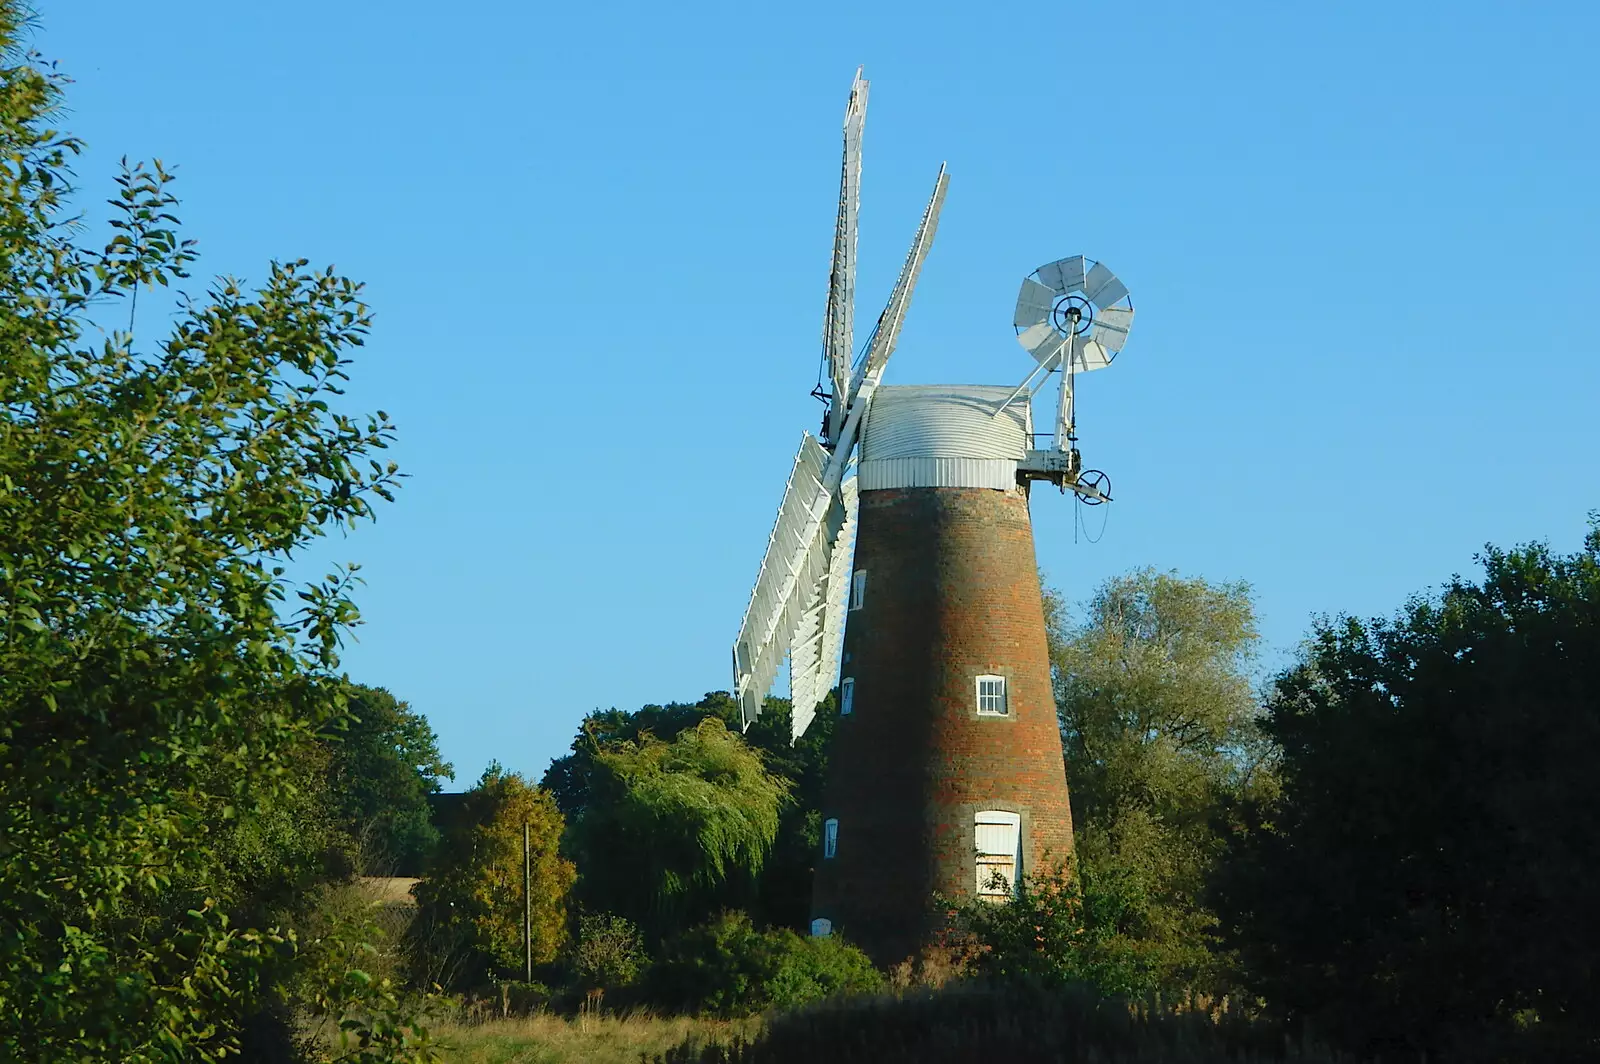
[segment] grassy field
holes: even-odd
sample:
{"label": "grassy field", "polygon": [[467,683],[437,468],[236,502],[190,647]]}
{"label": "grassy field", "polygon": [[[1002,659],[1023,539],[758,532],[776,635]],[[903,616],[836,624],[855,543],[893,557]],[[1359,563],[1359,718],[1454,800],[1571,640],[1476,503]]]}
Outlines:
{"label": "grassy field", "polygon": [[737,1033],[753,1034],[760,1024],[756,1021],[733,1023],[679,1017],[661,1018],[645,1014],[617,1016],[582,1016],[570,1019],[544,1014],[534,1016],[491,1020],[473,1024],[441,1023],[429,1028],[435,1037],[448,1048],[451,1064],[564,1064],[582,1061],[591,1064],[638,1064],[642,1057],[648,1060],[695,1032],[705,1039],[729,1040]]}

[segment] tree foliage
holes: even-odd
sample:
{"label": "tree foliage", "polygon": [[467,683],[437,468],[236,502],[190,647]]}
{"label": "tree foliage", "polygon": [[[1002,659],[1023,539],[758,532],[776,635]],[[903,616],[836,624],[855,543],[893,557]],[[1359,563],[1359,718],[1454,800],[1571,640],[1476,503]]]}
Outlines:
{"label": "tree foliage", "polygon": [[[820,848],[820,802],[827,764],[828,746],[837,714],[836,695],[831,694],[818,706],[816,716],[802,737],[792,738],[790,705],[787,699],[768,697],[761,716],[743,735],[744,744],[759,753],[767,771],[787,785],[788,797],[780,809],[777,833],[754,885],[744,876],[727,877],[716,890],[698,889],[695,905],[680,909],[674,921],[653,926],[658,935],[670,935],[724,908],[744,908],[759,922],[803,929],[809,925],[813,866]],[[571,822],[576,823],[590,806],[601,804],[617,791],[593,792],[590,781],[596,774],[598,753],[649,736],[668,743],[710,717],[733,729],[741,722],[738,705],[727,692],[709,692],[700,702],[647,705],[632,713],[613,709],[590,714],[583,722],[569,754],[552,762],[542,784],[553,792]],[[643,883],[629,910],[638,914],[652,908]]]}
{"label": "tree foliage", "polygon": [[865,954],[838,936],[803,937],[784,927],[759,931],[745,912],[729,911],[672,939],[648,977],[654,1002],[677,1011],[726,1017],[750,1016],[771,1008],[792,1008],[841,994],[870,992],[880,989],[884,981]]}
{"label": "tree foliage", "polygon": [[1165,989],[1170,975],[1166,958],[1170,946],[1130,932],[1149,905],[1136,874],[1114,864],[1076,866],[1070,862],[1021,878],[1014,898],[1001,905],[985,899],[968,899],[951,910],[957,961],[965,974],[999,983],[1057,988],[1087,986],[1104,995],[1149,999]]}
{"label": "tree foliage", "polygon": [[738,728],[741,722],[738,704],[725,692],[712,692],[696,703],[649,704],[631,712],[616,709],[598,710],[585,716],[568,755],[553,760],[540,784],[551,793],[565,816],[577,818],[590,805],[597,753],[624,743],[638,743],[645,735],[670,743],[684,730],[695,726],[708,717],[714,717],[730,728]]}
{"label": "tree foliage", "polygon": [[582,892],[588,908],[625,915],[657,939],[718,898],[729,884],[752,889],[777,836],[781,809],[790,790],[786,781],[769,773],[760,755],[716,718],[707,716],[668,742],[642,731],[637,739],[595,745],[588,755],[587,799],[572,828],[572,848],[583,871]]}
{"label": "tree foliage", "polygon": [[1600,741],[1600,526],[1597,522],[1581,551],[1561,556],[1542,546],[1485,550],[1479,582],[1456,578],[1435,598],[1416,598],[1391,619],[1340,618],[1317,626],[1298,663],[1279,678],[1268,702],[1268,728],[1283,749],[1282,800],[1262,808],[1256,830],[1238,836],[1219,887],[1231,937],[1243,953],[1252,987],[1277,1009],[1356,1049],[1381,1048],[1386,1058],[1425,1053],[1432,1059],[1592,1059],[1600,1047],[1600,920],[1592,899],[1600,860],[1600,776],[1592,767]]}
{"label": "tree foliage", "polygon": [[[148,305],[183,284],[197,252],[179,230],[167,169],[125,164],[111,201],[110,231],[101,244],[67,211],[79,142],[52,126],[64,78],[17,49],[18,6],[0,2],[0,482],[0,857],[0,1057],[18,1060],[210,1060],[235,1045],[243,1018],[275,996],[302,955],[288,930],[265,921],[301,875],[317,875],[320,856],[285,828],[284,817],[309,803],[302,757],[343,713],[333,682],[341,632],[356,620],[350,569],[303,587],[287,582],[285,561],[320,536],[372,516],[374,499],[389,497],[398,473],[377,458],[392,434],[386,416],[358,417],[337,410],[351,349],[361,344],[370,324],[358,284],[300,261],[274,264],[259,289],[225,278],[200,295]],[[139,310],[164,322],[161,334],[138,332]]]}
{"label": "tree foliage", "polygon": [[445,815],[441,842],[429,875],[415,890],[419,909],[409,931],[409,947],[416,976],[424,982],[465,990],[482,988],[493,978],[519,975],[524,969],[524,830],[527,826],[532,863],[531,888],[533,963],[545,964],[556,958],[567,938],[567,899],[577,874],[572,863],[559,854],[565,820],[551,795],[493,763],[473,789],[460,796]]}
{"label": "tree foliage", "polygon": [[442,778],[454,779],[453,768],[441,758],[435,733],[425,718],[385,689],[348,683],[343,688],[349,714],[328,740],[328,789],[340,827],[356,841],[362,871],[369,875],[420,876],[438,838],[427,797],[440,791]]}
{"label": "tree foliage", "polygon": [[648,956],[638,929],[627,919],[610,914],[584,914],[579,920],[577,938],[571,957],[573,975],[579,988],[586,991],[622,988],[633,984],[648,964]]}
{"label": "tree foliage", "polygon": [[1122,943],[1105,945],[1145,975],[1112,980],[1175,992],[1216,981],[1218,962],[1214,948],[1216,918],[1202,901],[1206,877],[1221,848],[1217,822],[1240,796],[1272,788],[1269,752],[1259,732],[1250,672],[1256,628],[1248,587],[1240,583],[1219,585],[1146,569],[1111,579],[1095,595],[1080,619],[1072,621],[1057,598],[1047,602],[1051,649],[1075,825],[1076,867],[1085,882],[1065,896],[1045,882],[1045,897],[1064,912],[1088,902],[1102,922],[1088,921],[1096,935],[1114,932]]}
{"label": "tree foliage", "polygon": [[821,851],[822,816],[821,809],[831,740],[838,717],[837,688],[817,705],[815,716],[802,736],[792,737],[790,701],[768,697],[762,714],[744,734],[748,744],[761,752],[768,770],[789,784],[789,796],[781,810],[777,837],[760,875],[756,898],[748,908],[757,921],[804,932],[809,929],[814,868]]}

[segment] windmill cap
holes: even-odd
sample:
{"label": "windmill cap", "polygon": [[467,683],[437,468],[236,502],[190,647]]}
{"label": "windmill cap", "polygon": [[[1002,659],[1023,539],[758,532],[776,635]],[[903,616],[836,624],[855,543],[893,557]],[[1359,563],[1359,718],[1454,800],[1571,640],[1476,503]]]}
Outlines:
{"label": "windmill cap", "polygon": [[905,385],[880,387],[874,394],[862,435],[858,474],[861,490],[913,487],[982,487],[1004,489],[1016,486],[1016,466],[1026,455],[1031,424],[1027,403],[1013,403],[996,417],[996,412],[1014,391],[1014,387],[978,385]]}

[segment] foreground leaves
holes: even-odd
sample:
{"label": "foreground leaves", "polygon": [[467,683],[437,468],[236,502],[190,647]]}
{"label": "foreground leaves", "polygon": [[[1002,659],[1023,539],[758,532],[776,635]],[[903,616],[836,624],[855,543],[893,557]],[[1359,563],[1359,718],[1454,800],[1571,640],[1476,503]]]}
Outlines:
{"label": "foreground leaves", "polygon": [[[355,619],[353,565],[305,587],[288,583],[285,566],[318,537],[372,516],[374,500],[390,498],[398,473],[378,458],[393,430],[385,416],[353,417],[336,409],[352,349],[361,344],[370,323],[358,284],[300,261],[275,264],[257,289],[225,278],[200,297],[170,295],[188,276],[195,249],[180,235],[166,169],[125,164],[113,200],[109,239],[97,248],[63,208],[79,143],[49,126],[63,80],[49,68],[16,57],[17,7],[0,4],[0,190],[0,1051],[4,1060],[218,1060],[235,1048],[243,1019],[278,996],[303,955],[273,914],[286,911],[302,868],[276,861],[271,885],[240,873],[241,839],[271,836],[257,827],[297,795],[297,757],[345,712],[333,683],[341,634]],[[158,336],[139,331],[139,313],[172,323]]]}

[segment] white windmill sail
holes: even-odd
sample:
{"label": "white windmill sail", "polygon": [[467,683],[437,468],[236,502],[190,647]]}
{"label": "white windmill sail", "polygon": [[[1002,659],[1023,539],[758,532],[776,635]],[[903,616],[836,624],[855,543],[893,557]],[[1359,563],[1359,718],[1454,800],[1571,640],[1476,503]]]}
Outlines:
{"label": "white windmill sail", "polygon": [[815,531],[831,500],[821,480],[830,456],[815,438],[805,433],[788,480],[778,514],[734,649],[736,693],[745,726],[757,718],[799,622],[802,600],[795,592],[797,587],[810,588],[826,575],[826,561]]}
{"label": "white windmill sail", "polygon": [[828,411],[827,434],[830,440],[837,440],[842,427],[848,398],[853,347],[853,313],[857,247],[857,230],[862,162],[861,153],[869,86],[859,67],[851,89],[844,121],[843,136],[844,142],[839,201],[823,335],[824,349],[829,368],[832,401]]}
{"label": "white windmill sail", "polygon": [[889,301],[875,328],[871,345],[857,372],[851,395],[851,413],[855,413],[861,385],[870,377],[874,388],[885,364],[894,351],[922,267],[934,238],[948,185],[947,167],[941,163],[933,193],[925,210],[915,238]]}
{"label": "white windmill sail", "polygon": [[790,652],[790,680],[794,737],[802,735],[814,717],[816,707],[833,687],[839,664],[839,655],[847,603],[858,512],[857,480],[851,479],[844,482],[829,522],[831,545],[828,550],[830,561],[825,577],[813,587]]}
{"label": "white windmill sail", "polygon": [[[835,385],[830,410],[831,454],[809,434],[804,437],[734,649],[734,688],[745,727],[757,718],[784,655],[799,647],[790,661],[795,736],[814,718],[815,706],[831,687],[837,668],[837,639],[825,636],[828,631],[842,632],[843,610],[829,605],[847,582],[856,511],[853,495],[846,501],[841,487],[867,408],[896,345],[920,271],[935,234],[948,183],[946,168],[941,165],[934,189],[891,297],[875,328],[871,345],[844,390]],[[850,178],[850,118],[847,110],[845,177]],[[853,243],[847,287],[853,292]],[[830,287],[829,328],[831,334],[834,304]],[[839,411],[837,432],[832,429],[834,409]]]}

